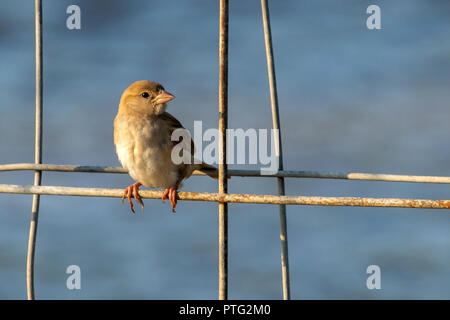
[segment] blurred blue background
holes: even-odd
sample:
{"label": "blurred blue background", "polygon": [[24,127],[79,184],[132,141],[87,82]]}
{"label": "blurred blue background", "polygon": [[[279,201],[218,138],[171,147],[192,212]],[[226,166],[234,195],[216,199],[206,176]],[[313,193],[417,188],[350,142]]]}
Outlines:
{"label": "blurred blue background", "polygon": [[[378,1],[286,0],[270,2],[286,169],[434,175],[450,175],[450,37],[450,1]],[[157,80],[178,97],[167,108],[191,130],[195,120],[203,120],[203,128],[218,127],[218,1],[74,1],[48,0],[44,2],[44,163],[119,166],[113,143],[113,123],[121,93],[133,80]],[[217,203],[179,202],[176,215],[170,215],[169,205],[157,200],[145,200],[145,211],[132,215],[120,199],[42,196],[36,256],[36,296],[41,299],[217,299],[218,227]],[[339,299],[450,298],[450,216],[448,211],[409,209],[291,206],[287,208],[292,291],[293,299]],[[0,163],[34,162],[34,5],[31,1],[11,0],[0,3]],[[229,208],[229,297],[235,299],[281,299],[279,220],[277,206],[232,203]],[[229,124],[231,128],[271,128],[271,119],[260,6],[259,1],[230,1]],[[0,299],[26,299],[25,270],[31,196],[0,194]],[[449,199],[450,185],[300,179],[287,179],[288,195],[357,196]],[[50,185],[123,188],[133,182],[128,175],[45,172],[42,183]],[[277,185],[274,179],[234,177],[229,181],[229,193],[277,194]],[[182,190],[216,192],[218,183],[206,177],[191,177]],[[371,31],[366,28],[366,9],[371,3],[381,6],[382,29]],[[0,184],[33,184],[33,172],[2,172]],[[65,269],[72,264],[80,265],[82,275],[81,290],[67,290]],[[81,7],[81,30],[66,29],[66,8],[73,3]],[[381,290],[366,289],[366,267],[373,264],[381,266]],[[231,168],[255,169],[240,165]]]}

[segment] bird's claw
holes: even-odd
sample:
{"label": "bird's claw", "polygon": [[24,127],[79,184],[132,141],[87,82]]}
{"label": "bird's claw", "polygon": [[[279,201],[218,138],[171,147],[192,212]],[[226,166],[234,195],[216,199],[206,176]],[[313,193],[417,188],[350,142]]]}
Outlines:
{"label": "bird's claw", "polygon": [[141,204],[143,210],[144,208],[144,204],[142,199],[140,195],[139,194],[139,188],[142,184],[138,182],[125,188],[124,193],[122,197],[122,203],[124,203],[124,201],[127,197],[129,202],[130,208],[134,215],[135,212],[133,203],[131,199],[133,196],[139,204]]}
{"label": "bird's claw", "polygon": [[162,197],[162,201],[164,204],[164,200],[168,197],[171,203],[172,208],[172,212],[175,213],[175,209],[177,204],[177,189],[172,187],[165,190]]}

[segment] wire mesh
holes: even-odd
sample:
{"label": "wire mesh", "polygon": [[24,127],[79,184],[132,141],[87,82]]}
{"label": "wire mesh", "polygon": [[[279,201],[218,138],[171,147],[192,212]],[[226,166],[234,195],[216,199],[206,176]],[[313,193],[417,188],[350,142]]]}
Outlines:
{"label": "wire mesh", "polygon": [[[309,178],[400,182],[450,184],[450,177],[442,176],[427,176],[344,172],[296,171],[283,169],[281,141],[281,135],[276,139],[279,171],[270,175],[263,174],[258,170],[228,170],[226,163],[226,139],[228,99],[228,33],[229,5],[228,0],[220,0],[219,57],[219,149],[220,155],[219,170],[195,170],[194,175],[211,175],[211,171],[219,177],[219,193],[178,192],[179,200],[215,202],[219,203],[219,299],[228,299],[228,212],[227,203],[275,204],[280,206],[280,226],[283,298],[290,299],[289,271],[287,241],[286,205],[352,206],[369,207],[388,207],[442,209],[450,209],[450,200],[380,198],[305,196],[286,196],[284,190],[284,178]],[[27,299],[35,299],[34,280],[34,260],[40,195],[49,195],[95,197],[122,197],[123,189],[69,187],[63,186],[41,186],[42,171],[104,173],[127,174],[127,169],[116,167],[77,165],[42,164],[43,75],[42,62],[43,47],[42,42],[42,0],[35,0],[36,82],[35,158],[35,163],[17,163],[0,165],[0,171],[13,171],[30,170],[35,171],[34,182],[32,186],[0,184],[0,193],[19,194],[29,194],[33,196],[27,259]],[[227,181],[232,176],[278,178],[279,195],[228,194]],[[279,130],[280,126],[269,13],[267,0],[261,0],[261,4],[263,21],[273,121],[273,128]],[[139,190],[140,197],[150,199],[160,199],[164,191],[146,190]]]}

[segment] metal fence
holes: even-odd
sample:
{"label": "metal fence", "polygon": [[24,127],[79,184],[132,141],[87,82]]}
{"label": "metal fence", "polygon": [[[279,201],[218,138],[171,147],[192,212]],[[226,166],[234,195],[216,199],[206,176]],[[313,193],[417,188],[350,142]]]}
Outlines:
{"label": "metal fence", "polygon": [[[286,205],[352,206],[369,207],[388,207],[450,209],[450,200],[412,199],[308,196],[285,196],[284,178],[311,178],[400,182],[450,184],[450,177],[360,173],[353,172],[343,173],[283,170],[281,133],[275,137],[275,151],[279,161],[278,173],[263,176],[258,170],[228,170],[225,160],[226,156],[226,137],[228,101],[228,38],[229,0],[220,0],[219,61],[219,170],[213,170],[218,177],[219,193],[178,192],[178,199],[183,200],[217,202],[219,207],[219,299],[228,299],[228,203],[279,204],[282,278],[283,298],[290,299],[290,292]],[[37,227],[38,223],[40,195],[88,196],[93,197],[122,197],[123,189],[65,187],[59,186],[41,186],[42,171],[105,173],[126,174],[126,169],[116,167],[42,164],[43,75],[42,8],[42,0],[35,0],[36,66],[35,163],[0,164],[0,171],[33,170],[35,173],[33,186],[0,184],[0,193],[21,194],[33,194],[27,260],[27,291],[28,299],[35,299],[34,280],[34,262]],[[269,13],[267,0],[261,0],[262,14],[271,102],[271,109],[274,129],[280,130],[277,92]],[[272,177],[278,180],[278,195],[229,194],[226,181],[232,176],[247,177]],[[138,192],[142,198],[155,199],[162,197],[163,191],[142,190]],[[194,171],[194,175],[205,175],[207,171]]]}

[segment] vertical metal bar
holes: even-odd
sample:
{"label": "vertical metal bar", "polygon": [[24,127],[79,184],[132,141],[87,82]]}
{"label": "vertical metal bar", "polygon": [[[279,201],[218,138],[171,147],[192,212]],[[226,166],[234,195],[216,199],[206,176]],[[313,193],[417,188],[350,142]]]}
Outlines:
{"label": "vertical metal bar", "polygon": [[[42,0],[35,0],[35,20],[36,74],[36,103],[35,126],[35,163],[38,164],[42,163],[42,121],[43,99],[43,82],[42,67],[43,63],[42,44]],[[33,197],[29,236],[27,258],[27,296],[29,300],[35,299],[34,286],[34,264],[36,237],[40,199],[40,195],[34,194]],[[34,185],[41,185],[42,171],[35,171],[34,180]]]}
{"label": "vertical metal bar", "polygon": [[[276,133],[274,137],[275,147],[276,154],[278,158],[278,170],[283,170],[283,162],[281,138],[279,112],[277,91],[273,52],[271,30],[268,4],[268,0],[261,0],[262,14],[263,22],[267,64],[270,89],[273,128]],[[290,299],[289,263],[288,254],[287,222],[286,217],[286,206],[283,204],[279,206],[280,226],[281,254],[282,275],[283,297],[286,301]],[[278,177],[278,195],[285,195],[285,185],[283,177]]]}
{"label": "vertical metal bar", "polygon": [[[219,174],[218,172],[219,193],[227,193],[228,189],[227,180],[226,145],[226,131],[228,124],[227,110],[228,106],[228,38],[229,0],[220,0],[220,19],[219,42]],[[228,207],[227,203],[219,203],[219,292],[218,296],[220,300],[224,300],[228,299]]]}

